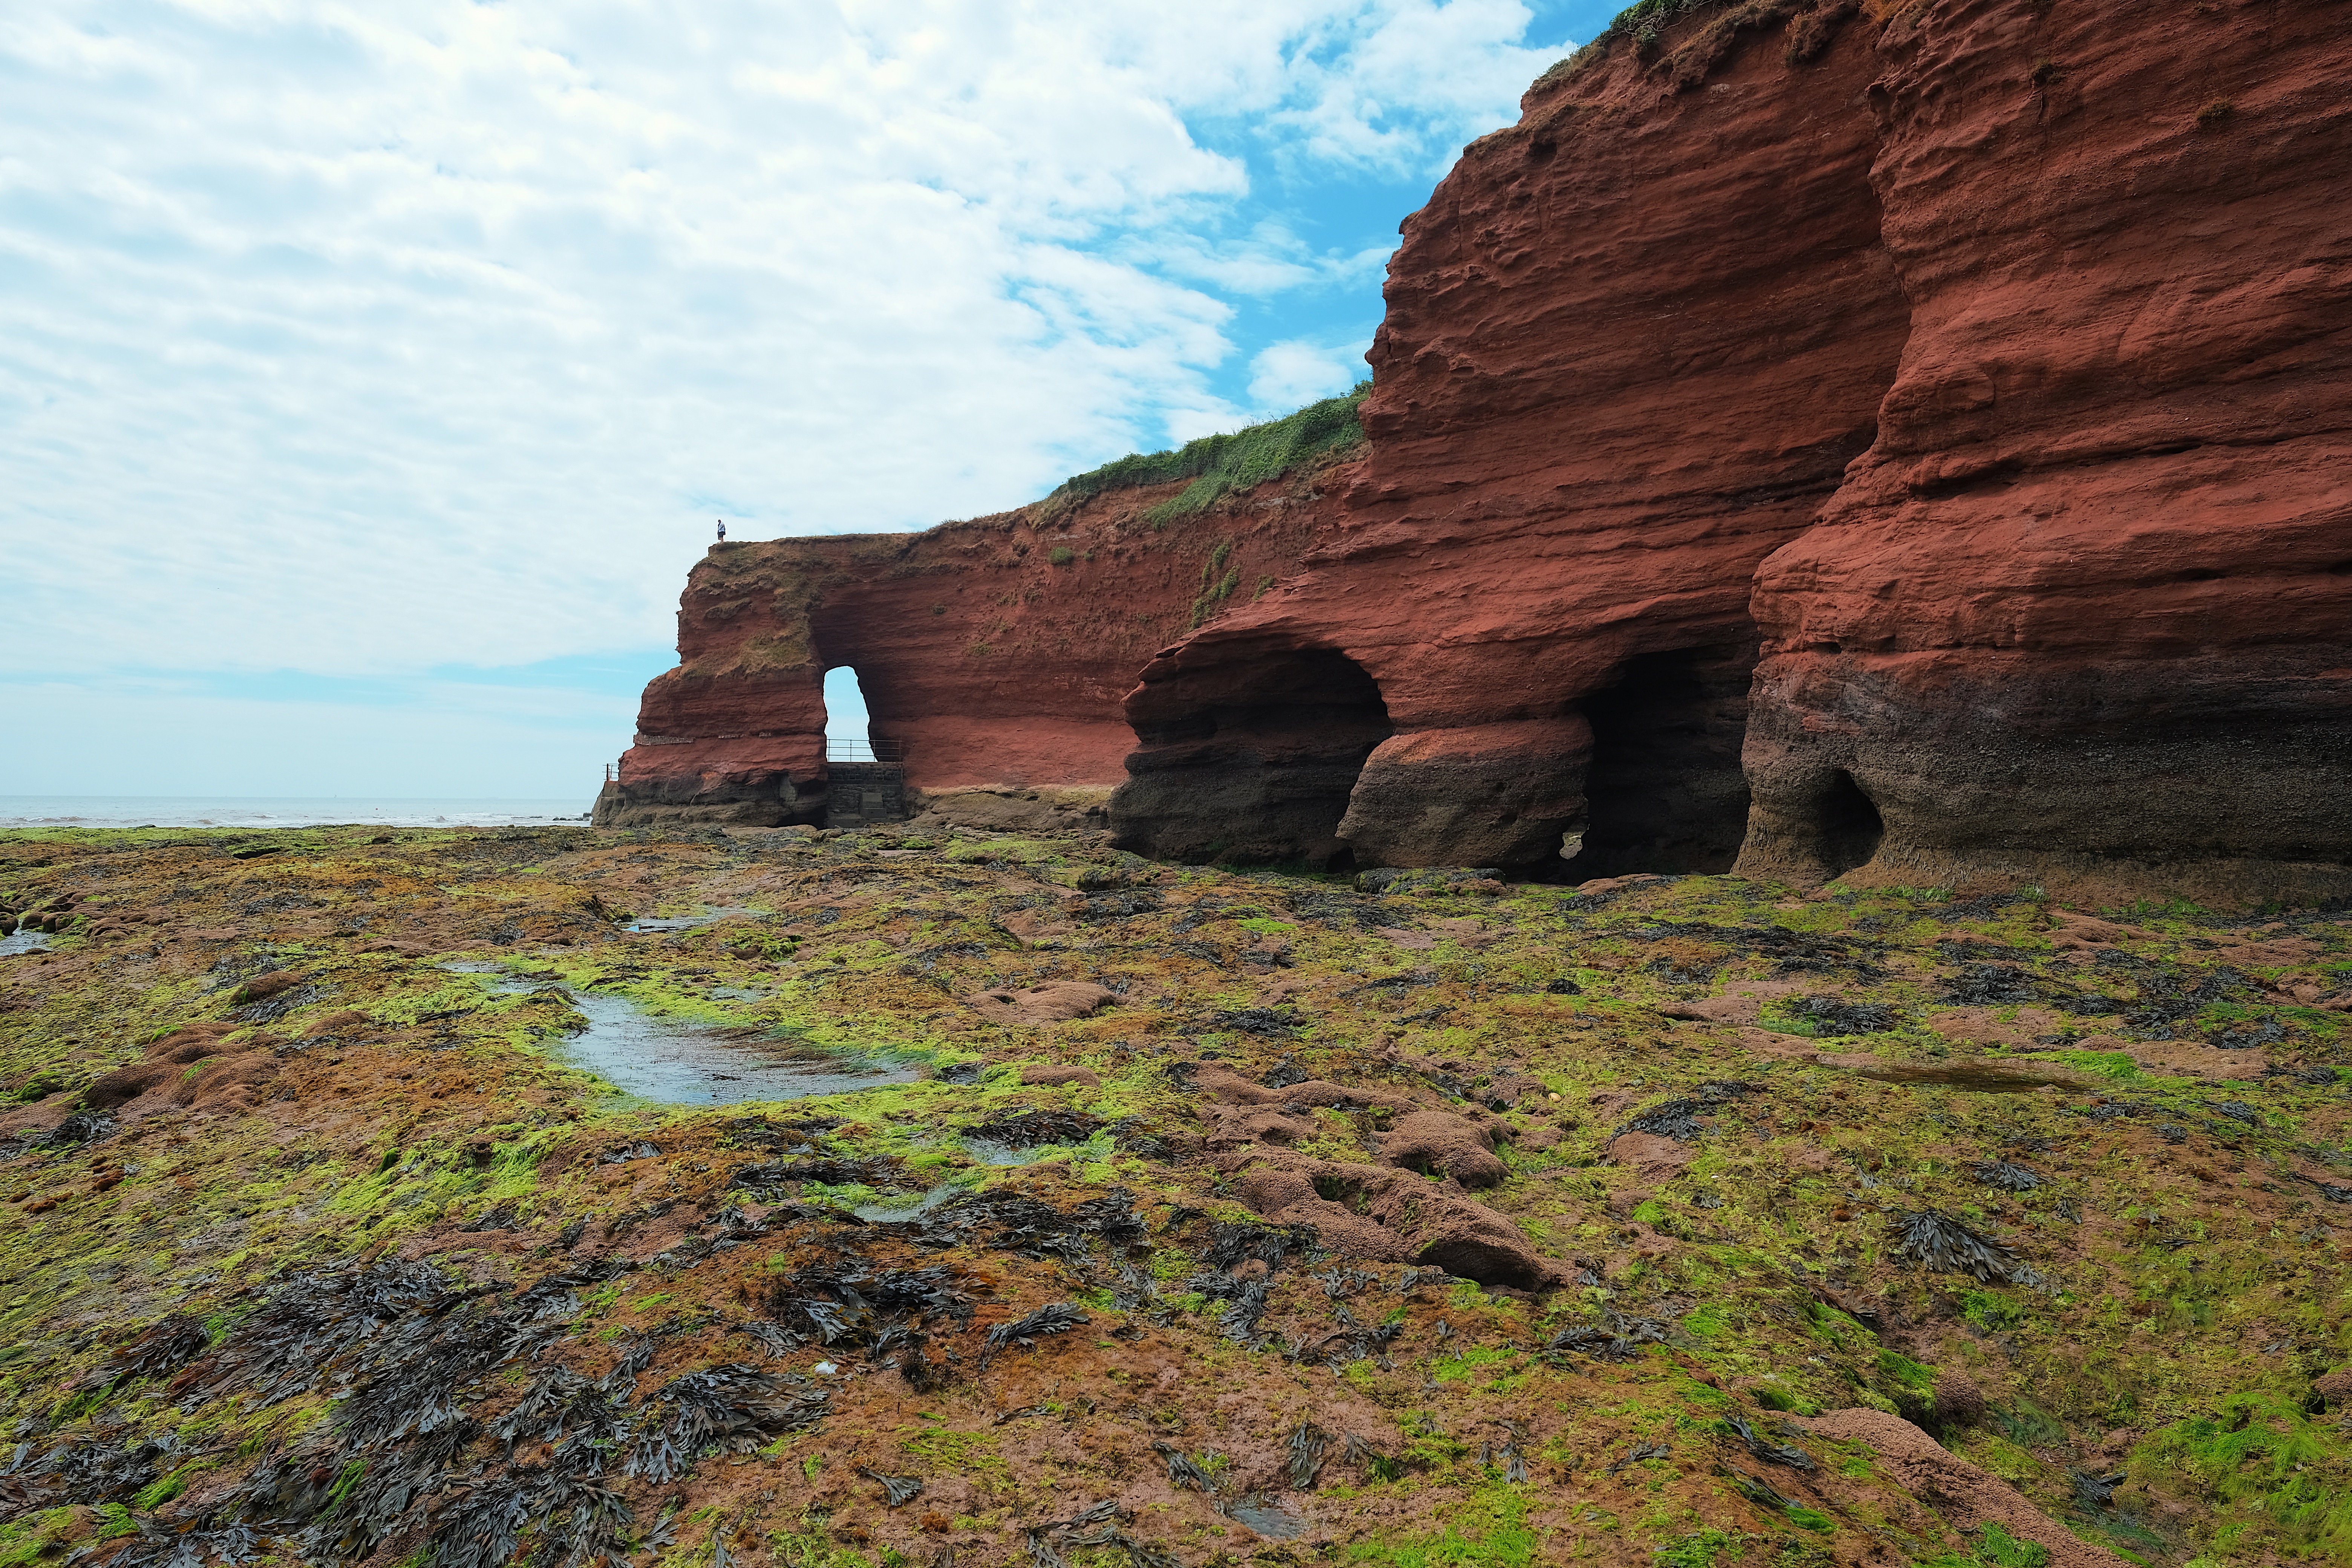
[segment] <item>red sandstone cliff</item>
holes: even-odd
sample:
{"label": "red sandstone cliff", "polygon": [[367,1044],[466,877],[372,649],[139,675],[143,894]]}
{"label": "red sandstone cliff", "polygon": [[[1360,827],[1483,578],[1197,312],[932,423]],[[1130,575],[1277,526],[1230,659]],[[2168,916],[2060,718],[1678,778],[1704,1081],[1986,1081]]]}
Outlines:
{"label": "red sandstone cliff", "polygon": [[1328,677],[1361,670],[1394,727],[1341,793],[1338,771],[1294,847],[1398,863],[1538,862],[1565,836],[1577,870],[1728,868],[1812,879],[1843,871],[1913,882],[1990,874],[2105,885],[2159,881],[2257,898],[2352,892],[2352,495],[2345,461],[2352,376],[2352,52],[2340,4],[2040,7],[2022,0],[1944,1],[1881,24],[1835,5],[1793,18],[1769,4],[1707,13],[1530,90],[1519,125],[1478,142],[1403,232],[1363,420],[1373,447],[1308,573],[1155,658],[1128,709],[1146,744],[1117,812],[1129,842],[1181,854],[1229,836],[1227,808],[1288,767],[1276,742],[1316,728],[1273,721],[1220,756],[1200,728],[1313,651]]}
{"label": "red sandstone cliff", "polygon": [[[1849,461],[1865,449],[1906,331],[1905,300],[1882,247],[1868,174],[1874,124],[1854,100],[1866,49],[1853,43],[1792,93],[1777,54],[1752,51],[1704,96],[1664,93],[1631,59],[1538,94],[1520,127],[1481,140],[1402,232],[1364,416],[1373,450],[1307,576],[1154,661],[1129,709],[1148,746],[1290,647],[1344,653],[1376,683],[1395,731],[1326,805],[1326,828],[1378,863],[1554,864],[1564,837],[1594,828],[1639,861],[1729,865],[1747,815],[1738,750],[1756,632],[1748,614],[1749,580],[1762,558],[1805,529]],[[1133,836],[1169,854],[1192,852],[1228,813],[1202,804],[1244,789],[1195,745],[1189,759],[1146,753],[1124,812]],[[1587,804],[1595,756],[1589,699],[1629,679],[1643,689],[1626,715],[1642,755],[1621,760],[1622,822]],[[1701,808],[1652,821],[1659,787]]]}
{"label": "red sandstone cliff", "polygon": [[600,824],[822,822],[826,807],[823,675],[844,664],[856,668],[876,741],[905,748],[907,782],[917,788],[1079,786],[1101,796],[1121,780],[1133,737],[1119,707],[1139,667],[1201,616],[1269,591],[1276,577],[1293,571],[1324,507],[1328,464],[1191,516],[1158,520],[1147,515],[1179,486],[1116,490],[1075,504],[1059,500],[922,531],[716,545],[692,571],[679,610],[679,664],[647,686],[635,742],[597,809]]}
{"label": "red sandstone cliff", "polygon": [[1865,99],[1882,140],[1872,178],[1885,209],[1884,242],[1912,302],[1910,329],[1874,443],[1807,534],[1764,563],[1754,601],[1765,640],[1747,758],[1758,800],[1742,868],[1798,875],[1842,869],[1822,841],[1821,800],[1853,779],[1886,823],[1873,872],[1908,883],[1999,870],[2061,882],[2179,879],[2228,896],[2310,898],[2352,889],[2352,17],[2340,4],[2034,8],[1956,5],[1886,33]]}
{"label": "red sandstone cliff", "polygon": [[[1529,90],[1519,124],[1480,140],[1402,231],[1362,416],[1370,448],[1317,500],[1205,518],[1147,541],[1132,500],[1104,497],[1061,527],[1096,557],[1063,577],[1042,563],[1038,510],[887,540],[793,541],[705,563],[682,610],[681,668],[655,684],[628,775],[644,811],[693,804],[780,821],[815,775],[816,680],[828,664],[858,665],[883,735],[914,741],[917,782],[1111,782],[1134,736],[1111,816],[1125,844],[1162,855],[1561,868],[1571,877],[1643,868],[1938,883],[1980,878],[2251,898],[2352,897],[2352,110],[2347,7],[2315,0],[2072,7],[2014,0],[1931,0],[1898,9],[1752,1],[1696,8],[1651,38],[1619,34]],[[1285,579],[1184,636],[1202,561],[1230,534],[1247,580]]]}

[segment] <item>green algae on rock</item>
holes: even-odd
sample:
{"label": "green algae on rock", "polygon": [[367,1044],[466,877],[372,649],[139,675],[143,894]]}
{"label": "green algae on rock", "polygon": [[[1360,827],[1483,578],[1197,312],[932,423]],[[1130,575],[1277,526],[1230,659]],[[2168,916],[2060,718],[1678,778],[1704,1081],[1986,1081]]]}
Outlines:
{"label": "green algae on rock", "polygon": [[[1783,888],[1699,876],[1578,890],[1436,877],[1376,893],[1343,878],[1150,866],[1094,840],[495,832],[0,836],[0,895],[85,911],[42,951],[0,959],[1,1400],[21,1448],[0,1484],[0,1546],[13,1560],[386,1562],[656,1561],[719,1550],[787,1563],[1097,1562],[1745,1563],[2232,1562],[2352,1550],[2343,1395],[2350,919],[2064,910],[2042,898]],[[713,1107],[621,1099],[561,1055],[594,996],[750,1043],[899,1065],[903,1082]],[[1081,1012],[1012,1017],[984,999],[1069,984],[1101,994]]]}

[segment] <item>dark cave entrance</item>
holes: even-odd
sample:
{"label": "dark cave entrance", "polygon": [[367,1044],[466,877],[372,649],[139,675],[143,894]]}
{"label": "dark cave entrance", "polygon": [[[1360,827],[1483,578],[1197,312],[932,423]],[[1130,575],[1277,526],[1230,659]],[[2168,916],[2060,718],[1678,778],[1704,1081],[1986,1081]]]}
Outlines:
{"label": "dark cave entrance", "polygon": [[1874,857],[1884,837],[1885,823],[1878,807],[1847,771],[1836,770],[1816,807],[1821,860],[1827,874],[1833,878],[1865,864]]}
{"label": "dark cave entrance", "polygon": [[1587,699],[1582,708],[1594,733],[1585,791],[1590,818],[1580,851],[1561,868],[1567,881],[1636,873],[1717,873],[1728,870],[1738,857],[1747,827],[1750,795],[1741,763],[1750,681],[1759,651],[1750,638],[1738,644],[1643,654],[1624,664],[1616,683]]}
{"label": "dark cave entrance", "polygon": [[1337,650],[1304,648],[1194,672],[1170,685],[1169,696],[1184,695],[1182,709],[1154,713],[1156,693],[1146,691],[1130,708],[1141,747],[1129,760],[1129,780],[1114,799],[1112,816],[1120,844],[1165,858],[1251,864],[1299,863],[1337,869],[1349,864],[1349,851],[1336,833],[1370,752],[1394,731],[1378,685],[1359,663]]}

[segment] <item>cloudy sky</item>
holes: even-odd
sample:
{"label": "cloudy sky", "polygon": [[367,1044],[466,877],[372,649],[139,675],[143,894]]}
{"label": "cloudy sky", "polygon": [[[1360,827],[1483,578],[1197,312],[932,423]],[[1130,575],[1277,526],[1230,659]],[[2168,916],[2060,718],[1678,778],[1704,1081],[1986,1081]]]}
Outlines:
{"label": "cloudy sky", "polygon": [[1612,6],[1500,0],[994,0],[994,4],[690,0],[657,6],[593,0],[16,0],[0,13],[0,606],[12,656],[0,677],[0,794],[586,796],[629,735],[636,689],[668,663],[677,593],[719,516],[737,538],[908,528],[1013,506],[1099,462],[1285,412],[1358,379],[1396,227],[1472,138],[1512,120],[1525,84],[1605,22]]}

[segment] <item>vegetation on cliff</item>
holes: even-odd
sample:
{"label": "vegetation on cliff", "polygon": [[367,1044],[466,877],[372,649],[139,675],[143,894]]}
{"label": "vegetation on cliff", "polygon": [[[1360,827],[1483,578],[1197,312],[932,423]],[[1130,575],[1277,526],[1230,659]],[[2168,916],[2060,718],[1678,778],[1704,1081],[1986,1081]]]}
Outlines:
{"label": "vegetation on cliff", "polygon": [[1156,521],[1202,511],[1228,494],[1246,490],[1322,458],[1345,455],[1365,439],[1357,414],[1371,384],[1368,379],[1343,395],[1317,402],[1282,418],[1232,432],[1200,437],[1179,448],[1150,454],[1133,454],[1064,481],[1046,500],[1081,501],[1109,491],[1191,480],[1183,490],[1152,509],[1150,514]]}
{"label": "vegetation on cliff", "polygon": [[1706,15],[1709,24],[1693,34],[1668,61],[1668,73],[1678,89],[1693,88],[1727,58],[1740,33],[1788,21],[1784,60],[1791,66],[1806,63],[1820,54],[1842,25],[1862,11],[1883,22],[1903,11],[1902,5],[1882,3],[1866,5],[1860,0],[1641,0],[1619,13],[1599,35],[1545,71],[1533,85],[1537,91],[1568,81],[1603,60],[1622,45],[1644,62],[1654,60],[1664,44],[1665,30],[1678,22]]}

